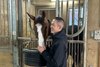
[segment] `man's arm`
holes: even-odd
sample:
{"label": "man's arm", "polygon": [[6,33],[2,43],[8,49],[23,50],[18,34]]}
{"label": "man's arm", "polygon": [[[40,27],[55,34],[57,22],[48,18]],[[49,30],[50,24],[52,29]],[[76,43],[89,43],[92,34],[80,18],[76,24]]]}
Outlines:
{"label": "man's arm", "polygon": [[54,67],[60,67],[58,66],[62,65],[63,61],[65,56],[64,57],[65,53],[65,48],[64,50],[65,47],[63,43],[57,43],[55,48],[54,49],[54,56],[52,57],[46,50],[42,52],[42,54],[46,61]]}

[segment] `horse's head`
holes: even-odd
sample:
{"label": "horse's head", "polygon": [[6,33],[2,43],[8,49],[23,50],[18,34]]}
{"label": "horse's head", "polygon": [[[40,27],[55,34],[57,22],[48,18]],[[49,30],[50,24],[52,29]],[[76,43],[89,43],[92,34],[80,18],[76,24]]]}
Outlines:
{"label": "horse's head", "polygon": [[36,30],[36,24],[41,24],[42,26],[42,30],[41,28],[43,36],[45,40],[46,40],[49,35],[50,31],[50,23],[46,17],[44,10],[42,13],[41,11],[41,14],[37,16],[36,17],[31,15],[28,13],[27,13],[30,18],[34,21],[34,27],[36,35],[37,37],[37,31],[36,33],[37,28]]}
{"label": "horse's head", "polygon": [[38,23],[42,25],[44,24],[46,19],[45,18],[45,14],[44,10],[41,14],[35,17],[36,16],[30,15],[27,11],[28,16],[34,21],[34,24],[37,24]]}

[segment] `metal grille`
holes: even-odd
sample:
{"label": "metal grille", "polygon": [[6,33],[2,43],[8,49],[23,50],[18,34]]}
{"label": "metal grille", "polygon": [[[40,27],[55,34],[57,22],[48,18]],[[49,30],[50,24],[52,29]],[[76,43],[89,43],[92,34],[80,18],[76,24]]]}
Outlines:
{"label": "metal grille", "polygon": [[85,42],[84,43],[85,39],[84,37],[85,31],[84,33],[85,29],[85,23],[84,19],[86,10],[85,11],[86,7],[85,8],[86,4],[86,0],[57,0],[56,3],[57,6],[56,11],[56,16],[58,16],[63,17],[66,23],[65,22],[66,33],[68,37],[68,58],[67,63],[68,67],[84,67],[84,50],[85,44],[84,46]]}
{"label": "metal grille", "polygon": [[[85,12],[84,12],[86,8],[87,7],[83,7],[87,5],[86,4],[85,1],[87,0],[70,0],[72,1],[68,0],[64,1],[65,0],[56,0],[56,16],[60,16],[64,18],[65,19],[65,23],[66,33],[70,35],[68,39],[69,40],[68,43],[68,58],[67,62],[68,67],[84,67],[84,48],[85,50],[84,45],[85,47],[84,43],[85,39],[84,37],[85,31],[84,25],[85,27],[84,15],[85,17]],[[25,15],[27,11],[31,13],[31,11],[29,11],[31,7],[29,6],[33,6],[32,5],[30,0],[25,1],[27,0],[22,0],[22,4],[26,7],[23,7],[23,17],[24,15],[23,19],[23,23],[22,28],[20,26],[21,30],[23,27],[23,31],[22,32],[24,37],[26,37],[26,38],[18,38],[22,44],[21,43],[22,47],[21,49],[34,49],[34,47],[36,47],[37,42],[36,40],[32,40],[30,39],[35,39],[34,36],[32,38],[31,34],[32,36],[30,29],[29,31],[28,21],[28,17]],[[24,63],[24,59],[22,59],[23,62],[21,62],[23,66]],[[28,38],[29,36],[28,40],[27,41],[27,36]],[[34,5],[33,8],[35,7]],[[22,51],[23,53],[23,50]]]}
{"label": "metal grille", "polygon": [[[65,61],[67,61],[67,66],[70,67],[83,67],[84,66],[83,62],[84,64],[84,42],[83,41],[75,40],[68,40],[68,44],[66,44],[68,48],[67,53],[67,55],[65,55],[69,58]],[[25,38],[21,39],[23,38],[18,38],[22,40],[23,44],[22,43],[23,47],[23,52],[22,50],[23,56],[23,65],[24,67],[28,67],[30,66],[25,64],[25,58],[26,60],[24,53],[24,52],[28,51],[26,52],[30,52],[35,49],[36,49],[38,45],[37,44],[37,40],[31,40],[31,38],[26,38],[28,39]],[[46,45],[47,46],[53,45],[52,44],[52,40],[47,40]]]}
{"label": "metal grille", "polygon": [[68,60],[67,61],[68,65],[67,63],[68,67],[83,67],[84,66],[83,62],[84,64],[84,42],[83,41],[79,41],[75,40],[77,41],[73,40],[70,40],[68,43]]}

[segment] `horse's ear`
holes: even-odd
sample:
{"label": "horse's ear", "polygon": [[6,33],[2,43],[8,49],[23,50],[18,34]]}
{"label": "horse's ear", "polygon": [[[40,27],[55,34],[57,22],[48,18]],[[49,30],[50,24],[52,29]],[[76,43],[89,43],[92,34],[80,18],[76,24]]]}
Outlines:
{"label": "horse's ear", "polygon": [[32,15],[27,12],[26,12],[31,19],[34,20],[35,20],[35,16]]}
{"label": "horse's ear", "polygon": [[45,11],[42,11],[41,14],[44,19],[46,16],[46,15]]}

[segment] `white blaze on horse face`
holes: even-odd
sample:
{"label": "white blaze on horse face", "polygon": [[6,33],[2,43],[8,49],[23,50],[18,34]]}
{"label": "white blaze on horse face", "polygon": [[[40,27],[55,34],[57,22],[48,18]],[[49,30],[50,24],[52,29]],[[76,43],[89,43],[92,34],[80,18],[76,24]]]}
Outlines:
{"label": "white blaze on horse face", "polygon": [[38,35],[38,45],[40,46],[44,46],[44,40],[43,35],[41,29],[42,29],[42,25],[38,23],[39,24],[36,24]]}
{"label": "white blaze on horse face", "polygon": [[37,30],[37,32],[40,32],[42,28],[42,25],[38,23],[36,24]]}

